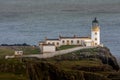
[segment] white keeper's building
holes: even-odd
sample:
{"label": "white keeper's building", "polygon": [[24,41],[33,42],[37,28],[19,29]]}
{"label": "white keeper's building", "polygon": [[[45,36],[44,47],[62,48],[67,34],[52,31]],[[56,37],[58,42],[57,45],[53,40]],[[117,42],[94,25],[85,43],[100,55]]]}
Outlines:
{"label": "white keeper's building", "polygon": [[42,53],[46,53],[55,52],[56,51],[56,47],[59,47],[63,45],[73,45],[88,46],[99,46],[100,44],[100,28],[98,20],[96,18],[92,21],[91,32],[91,37],[80,37],[75,35],[72,37],[67,37],[59,36],[59,38],[57,39],[50,39],[46,38],[45,41],[41,42],[39,42],[39,46]]}

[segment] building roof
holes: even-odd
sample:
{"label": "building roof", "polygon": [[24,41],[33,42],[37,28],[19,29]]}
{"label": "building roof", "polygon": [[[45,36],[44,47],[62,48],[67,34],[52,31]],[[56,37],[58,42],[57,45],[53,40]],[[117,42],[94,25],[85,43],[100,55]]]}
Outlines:
{"label": "building roof", "polygon": [[43,46],[56,46],[53,44],[43,44]]}
{"label": "building roof", "polygon": [[71,39],[82,38],[87,38],[88,39],[89,38],[90,40],[90,37],[60,37],[60,39]]}
{"label": "building roof", "polygon": [[50,40],[59,41],[59,39],[47,39],[45,40]]}
{"label": "building roof", "polygon": [[45,40],[54,41],[59,41],[61,39],[92,39],[89,37],[81,37],[73,35],[75,36],[71,37],[66,37],[60,36],[59,39],[47,39]]}

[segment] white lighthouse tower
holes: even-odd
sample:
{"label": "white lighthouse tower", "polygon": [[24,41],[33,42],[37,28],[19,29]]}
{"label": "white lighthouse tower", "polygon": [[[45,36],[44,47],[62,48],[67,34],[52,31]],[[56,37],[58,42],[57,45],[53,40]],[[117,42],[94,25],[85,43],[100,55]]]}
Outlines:
{"label": "white lighthouse tower", "polygon": [[93,46],[101,45],[100,44],[100,28],[98,20],[96,18],[92,21],[91,34],[91,38],[93,42]]}

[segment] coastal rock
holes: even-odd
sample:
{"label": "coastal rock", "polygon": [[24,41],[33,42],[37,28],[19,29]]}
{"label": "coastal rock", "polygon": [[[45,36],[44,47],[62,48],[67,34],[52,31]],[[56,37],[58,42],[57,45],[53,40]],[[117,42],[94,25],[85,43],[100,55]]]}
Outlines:
{"label": "coastal rock", "polygon": [[[116,58],[111,54],[109,49],[105,47],[99,47],[91,49],[86,49],[80,50],[70,53],[53,57],[51,58],[44,59],[30,58],[22,58],[4,60],[0,60],[0,72],[5,73],[4,75],[4,79],[2,76],[2,79],[10,80],[8,79],[10,78],[6,79],[6,75],[8,77],[7,73],[13,74],[16,76],[18,76],[13,79],[28,80],[120,80],[120,72],[118,72],[119,68],[118,64],[117,63]],[[22,76],[24,77],[19,77]],[[1,76],[0,78],[1,80]],[[22,78],[24,79],[21,79]]]}
{"label": "coastal rock", "polygon": [[67,54],[54,57],[52,59],[60,61],[67,60],[74,60],[89,59],[97,59],[101,60],[103,64],[106,64],[110,66],[115,70],[118,71],[119,70],[119,66],[115,57],[111,54],[110,50],[106,47],[96,47],[98,48],[89,49],[85,49],[77,51]]}

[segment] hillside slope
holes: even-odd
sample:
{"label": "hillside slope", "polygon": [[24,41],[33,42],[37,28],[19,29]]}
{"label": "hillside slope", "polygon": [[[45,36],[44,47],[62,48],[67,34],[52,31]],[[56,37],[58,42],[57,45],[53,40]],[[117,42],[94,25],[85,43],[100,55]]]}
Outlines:
{"label": "hillside slope", "polygon": [[117,63],[116,58],[111,54],[109,49],[105,47],[96,47],[98,48],[86,49],[80,50],[67,54],[57,56],[50,58],[45,59],[29,58],[20,58],[4,60],[0,60],[0,71],[1,73],[0,80],[120,80],[120,76],[119,67]]}

